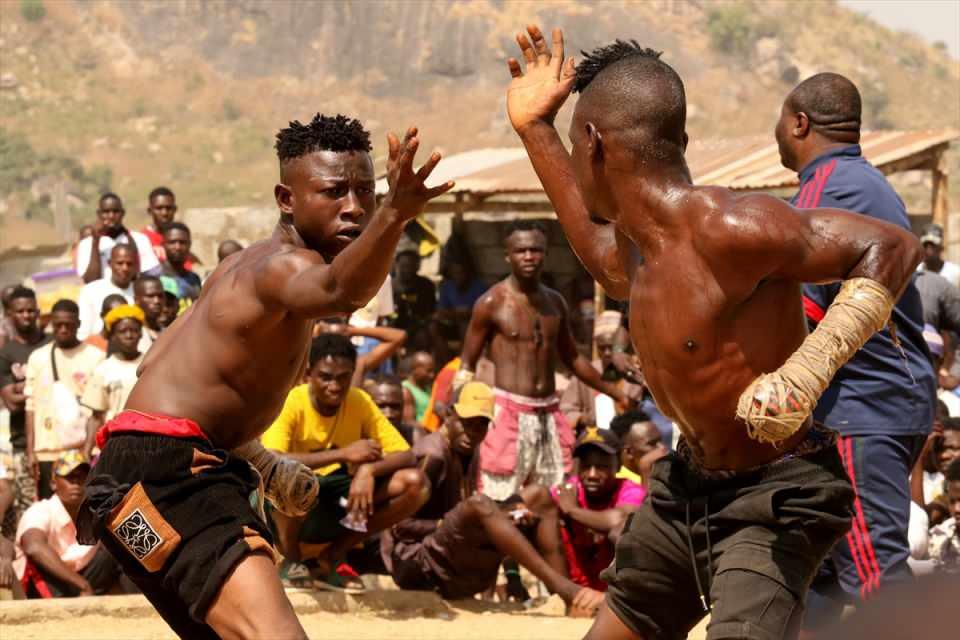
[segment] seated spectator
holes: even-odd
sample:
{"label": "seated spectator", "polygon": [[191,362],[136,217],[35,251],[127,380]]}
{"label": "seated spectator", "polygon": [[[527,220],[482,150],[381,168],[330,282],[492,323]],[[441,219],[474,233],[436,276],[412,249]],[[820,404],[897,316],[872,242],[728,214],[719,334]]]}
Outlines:
{"label": "seated spectator", "polygon": [[406,341],[406,334],[403,330],[390,327],[372,326],[355,326],[347,324],[342,318],[329,318],[318,321],[315,325],[314,332],[315,337],[325,333],[333,333],[343,335],[352,339],[358,337],[370,339],[374,345],[371,349],[362,354],[358,353],[357,361],[351,386],[361,387],[364,379],[371,375],[400,349]]}
{"label": "seated spectator", "polygon": [[343,578],[332,569],[347,551],[370,535],[414,513],[426,499],[428,491],[423,473],[413,468],[415,459],[406,442],[364,391],[350,385],[356,362],[356,349],[344,335],[324,334],[313,340],[309,356],[309,382],[294,388],[289,394],[280,415],[262,436],[262,444],[315,470],[320,479],[320,491],[316,505],[305,518],[293,520],[274,510],[278,544],[281,551],[289,560],[310,560],[311,572],[333,589],[345,588]]}
{"label": "seated spectator", "polygon": [[123,305],[112,310],[105,318],[105,325],[112,348],[111,355],[95,368],[81,398],[81,403],[92,412],[87,423],[86,436],[83,452],[88,459],[94,448],[95,436],[98,429],[122,411],[127,399],[137,380],[137,370],[145,355],[139,350],[144,322],[144,312],[136,305]]}
{"label": "seated spectator", "polygon": [[942,226],[932,222],[924,228],[921,237],[921,241],[924,251],[924,261],[917,267],[917,271],[927,271],[939,274],[950,282],[954,287],[960,287],[960,265],[943,259],[944,241],[944,231]]}
{"label": "seated spectator", "polygon": [[83,392],[96,367],[103,361],[105,354],[94,346],[79,341],[77,335],[79,324],[79,310],[75,302],[63,299],[53,305],[50,324],[52,328],[53,341],[31,353],[26,365],[25,398],[27,447],[26,451],[28,462],[38,479],[38,495],[42,498],[49,498],[52,490],[51,475],[54,463],[65,451],[81,449],[86,439],[86,424],[90,413],[79,404]]}
{"label": "seated spectator", "polygon": [[[923,336],[931,355],[931,360],[935,371],[941,371],[944,361],[944,350],[945,344],[941,333],[933,326],[929,324],[924,324]],[[949,416],[960,416],[960,397],[938,385],[937,398],[946,405]],[[938,277],[936,274],[931,275]]]}
{"label": "seated spectator", "polygon": [[109,261],[110,271],[107,277],[92,281],[82,287],[78,300],[80,311],[80,328],[77,336],[82,340],[90,335],[102,332],[102,320],[99,315],[104,299],[111,294],[121,294],[129,303],[133,303],[133,282],[139,274],[138,258],[135,247],[118,243],[111,251]]}
{"label": "seated spectator", "polygon": [[368,391],[373,401],[384,415],[411,446],[414,446],[421,437],[425,436],[427,432],[419,426],[403,421],[405,402],[404,391],[400,380],[394,377],[383,376],[370,381]]}
{"label": "seated spectator", "polygon": [[[944,474],[948,466],[955,460],[960,458],[960,418],[946,417],[941,420],[942,426],[942,434],[936,433],[932,445],[932,462],[935,470],[931,473],[925,473],[923,483],[923,494],[924,502],[928,504],[932,502],[942,495],[943,489]],[[921,464],[925,461],[920,459],[917,464]]]}
{"label": "seated spectator", "polygon": [[638,509],[646,495],[646,490],[640,485],[629,480],[617,478],[616,474],[620,466],[621,445],[616,436],[610,431],[591,427],[577,441],[573,454],[577,464],[577,474],[567,479],[566,483],[551,490],[562,515],[561,531],[570,577],[575,583],[605,592],[607,586],[599,574],[610,565],[614,556],[614,547],[629,514]]}
{"label": "seated spectator", "polygon": [[139,348],[142,353],[146,352],[158,337],[163,328],[160,323],[160,319],[163,312],[164,302],[164,292],[163,285],[160,279],[154,276],[146,275],[141,275],[134,284],[134,303],[143,311],[144,321],[141,341]]}
{"label": "seated spectator", "polygon": [[163,228],[163,246],[166,259],[156,267],[150,270],[144,271],[145,274],[157,277],[169,278],[175,282],[177,287],[176,294],[179,300],[195,301],[200,295],[202,284],[200,277],[188,268],[187,263],[189,259],[192,242],[190,229],[184,224],[179,222],[171,222]]}
{"label": "seated spectator", "polygon": [[218,246],[217,251],[218,264],[223,262],[228,257],[243,250],[244,248],[240,243],[231,239],[222,241]]}
{"label": "seated spectator", "polygon": [[97,221],[92,235],[81,240],[77,248],[77,273],[88,284],[101,279],[110,280],[112,267],[110,263],[113,247],[120,245],[128,246],[139,259],[138,270],[147,271],[157,266],[158,261],[148,238],[141,233],[127,230],[123,224],[125,212],[122,202],[116,194],[106,192],[99,200],[97,212]]}
{"label": "seated spectator", "polygon": [[[476,451],[486,434],[493,417],[494,397],[491,389],[481,382],[468,382],[460,388],[451,406],[445,410],[443,423],[439,430],[422,438],[415,446],[419,466],[427,473],[433,488],[430,499],[415,516],[399,522],[381,536],[381,551],[385,565],[397,584],[404,589],[434,590],[447,599],[470,598],[494,585],[501,562],[509,555],[545,583],[551,591],[560,595],[573,613],[591,613],[603,599],[597,591],[577,586],[566,578],[557,525],[557,512],[545,488],[533,486],[500,504],[481,494],[472,494]],[[537,549],[528,540],[536,540]]]}
{"label": "seated spectator", "polygon": [[429,350],[432,346],[429,331],[429,326],[436,309],[436,288],[431,280],[418,274],[421,264],[421,257],[412,242],[403,243],[396,256],[394,277],[392,279],[393,299],[397,315],[395,325],[407,332],[411,346],[415,349]]}
{"label": "seated spectator", "polygon": [[404,422],[413,423],[421,424],[429,405],[435,373],[435,364],[433,356],[429,353],[424,351],[417,351],[410,357],[410,374],[403,382],[405,407],[404,412]]}
{"label": "seated spectator", "polygon": [[660,431],[647,414],[638,410],[632,410],[618,416],[611,421],[610,429],[622,444],[621,457],[621,467],[616,477],[630,480],[647,488],[653,464],[667,454],[669,450],[663,443]]}
{"label": "seated spectator", "polygon": [[60,457],[55,466],[52,482],[53,496],[32,505],[23,515],[16,533],[16,555],[14,569],[28,597],[57,597],[99,595],[114,591],[134,592],[130,584],[123,579],[119,564],[101,545],[91,546],[78,544],[74,518],[84,497],[84,486],[90,467],[79,452],[73,451]]}
{"label": "seated spectator", "polygon": [[[106,354],[109,352],[109,340],[107,336],[107,329],[105,325],[100,332],[88,335],[84,343],[95,347]],[[100,311],[101,322],[111,310],[119,306],[129,304],[124,296],[119,294],[109,294],[103,301]]]}
{"label": "seated spectator", "polygon": [[[602,429],[607,429],[613,417],[627,409],[623,406],[618,406],[611,397],[595,390],[578,378],[574,377],[562,394],[560,407],[576,433],[580,433],[588,426],[597,426]],[[643,392],[643,387],[628,380],[626,373],[617,369],[614,364],[614,341],[620,326],[621,314],[614,311],[605,311],[595,323],[594,340],[599,359],[592,362],[593,366],[601,371],[605,380],[614,381],[624,390],[628,397],[639,400]]]}
{"label": "seated spectator", "polygon": [[948,500],[951,517],[930,530],[928,552],[929,558],[933,561],[934,569],[950,573],[960,574],[960,529],[957,524],[960,520],[960,460],[954,460],[947,468],[945,472],[944,492]]}
{"label": "seated spectator", "polygon": [[17,523],[13,523],[12,529],[8,534],[8,514],[13,515],[12,509],[14,498],[12,483],[12,470],[8,470],[7,465],[10,461],[0,453],[0,526],[0,569],[0,600],[19,599],[25,598],[12,565],[15,558],[15,546],[11,539],[14,534]]}

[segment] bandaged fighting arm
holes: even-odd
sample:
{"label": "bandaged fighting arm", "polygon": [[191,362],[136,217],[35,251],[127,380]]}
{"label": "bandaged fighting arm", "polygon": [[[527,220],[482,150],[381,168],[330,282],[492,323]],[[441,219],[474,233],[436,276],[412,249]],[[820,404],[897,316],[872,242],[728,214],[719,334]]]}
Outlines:
{"label": "bandaged fighting arm", "polygon": [[254,440],[233,450],[232,453],[249,461],[261,475],[264,485],[265,496],[281,512],[290,516],[298,516],[306,514],[315,503],[319,489],[319,484],[315,474],[310,468],[296,461],[264,448],[259,440]]}
{"label": "bandaged fighting arm", "polygon": [[816,328],[780,368],[755,379],[741,395],[738,403],[737,416],[747,424],[748,435],[763,442],[777,444],[795,433],[804,423],[835,374],[866,342],[874,333],[885,327],[889,319],[895,300],[889,290],[881,284],[868,278],[859,277],[845,280],[835,299]]}

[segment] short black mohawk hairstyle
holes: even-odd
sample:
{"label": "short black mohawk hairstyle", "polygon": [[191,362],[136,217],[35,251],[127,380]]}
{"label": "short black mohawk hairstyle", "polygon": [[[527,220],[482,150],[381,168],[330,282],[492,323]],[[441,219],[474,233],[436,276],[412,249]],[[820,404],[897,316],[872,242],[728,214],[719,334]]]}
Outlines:
{"label": "short black mohawk hairstyle", "polygon": [[359,121],[340,114],[331,117],[317,113],[309,123],[305,125],[296,120],[289,123],[288,127],[280,130],[276,136],[276,149],[278,157],[281,162],[300,157],[311,152],[325,150],[338,152],[345,151],[371,151],[370,134]]}
{"label": "short black mohawk hairstyle", "polygon": [[576,76],[573,88],[574,92],[582,93],[600,72],[612,64],[628,58],[641,57],[659,60],[662,53],[649,48],[643,47],[635,40],[625,41],[618,39],[612,44],[596,48],[591,52],[581,51],[583,58],[575,70]]}

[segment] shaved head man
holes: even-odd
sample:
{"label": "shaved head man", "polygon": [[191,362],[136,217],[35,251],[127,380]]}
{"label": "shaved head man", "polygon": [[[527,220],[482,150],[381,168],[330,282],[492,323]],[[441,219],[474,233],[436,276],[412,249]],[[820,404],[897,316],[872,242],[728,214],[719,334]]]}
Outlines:
{"label": "shaved head man", "polygon": [[[682,434],[677,450],[653,466],[649,498],[623,529],[614,562],[603,575],[610,589],[588,638],[610,640],[685,636],[706,613],[712,615],[708,637],[768,638],[796,636],[806,591],[821,560],[849,528],[853,493],[835,445],[837,434],[809,417],[834,374],[886,321],[920,260],[920,245],[908,231],[838,209],[797,210],[772,196],[694,185],[686,163],[685,90],[679,74],[656,52],[633,41],[618,41],[585,54],[579,66],[564,58],[563,33],[554,29],[552,47],[537,26],[531,25],[516,37],[524,63],[510,58],[507,111],[577,256],[609,295],[629,302],[630,333],[649,389],[662,412],[676,422]],[[839,282],[843,291],[810,335],[803,316],[802,282]],[[552,123],[572,91],[580,92],[569,128],[570,153]]]}

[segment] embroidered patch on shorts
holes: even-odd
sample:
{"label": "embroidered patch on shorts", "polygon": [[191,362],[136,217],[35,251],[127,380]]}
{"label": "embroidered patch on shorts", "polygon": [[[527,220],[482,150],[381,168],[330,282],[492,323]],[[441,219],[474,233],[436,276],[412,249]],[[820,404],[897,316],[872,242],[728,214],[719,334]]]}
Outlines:
{"label": "embroidered patch on shorts", "polygon": [[144,517],[139,509],[131,514],[116,527],[114,533],[118,540],[125,545],[138,560],[142,560],[146,556],[163,542],[161,538]]}
{"label": "embroidered patch on shorts", "polygon": [[160,570],[181,541],[181,537],[163,517],[147,495],[141,483],[137,483],[124,497],[120,504],[115,507],[107,524],[114,538],[125,547],[130,554],[140,562],[147,571],[155,572]]}

